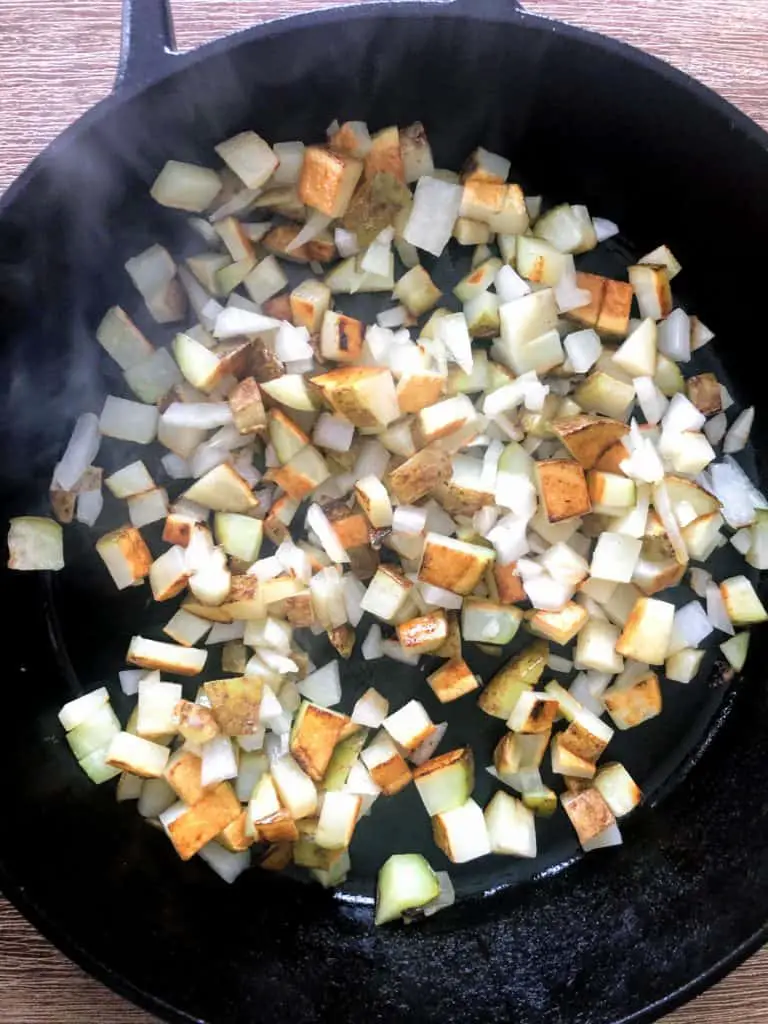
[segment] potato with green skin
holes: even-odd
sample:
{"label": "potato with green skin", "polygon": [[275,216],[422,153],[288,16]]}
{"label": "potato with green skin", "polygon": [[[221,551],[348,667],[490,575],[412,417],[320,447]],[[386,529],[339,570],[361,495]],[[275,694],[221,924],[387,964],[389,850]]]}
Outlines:
{"label": "potato with green skin", "polygon": [[352,766],[358,757],[368,738],[368,730],[364,728],[358,728],[356,732],[339,741],[334,748],[330,761],[319,787],[326,791],[337,791],[343,789]]}
{"label": "potato with green skin", "polygon": [[415,769],[413,775],[414,783],[430,817],[462,806],[470,797],[474,786],[475,776],[473,751],[468,747],[463,747],[431,759]]}
{"label": "potato with green skin", "polygon": [[518,654],[492,678],[479,697],[478,702],[479,707],[488,714],[506,721],[509,717],[522,692],[533,688],[539,681],[545,669],[549,652],[549,646],[544,640],[537,640]]}
{"label": "potato with green skin", "polygon": [[436,898],[440,890],[438,878],[423,856],[417,854],[398,854],[390,857],[380,870],[377,886],[375,925],[381,925],[399,919],[406,911],[416,909],[429,903]]}
{"label": "potato with green skin", "polygon": [[329,765],[340,734],[348,720],[347,716],[305,701],[301,705],[291,728],[290,749],[293,756],[301,767],[314,781],[319,782],[323,779]]}

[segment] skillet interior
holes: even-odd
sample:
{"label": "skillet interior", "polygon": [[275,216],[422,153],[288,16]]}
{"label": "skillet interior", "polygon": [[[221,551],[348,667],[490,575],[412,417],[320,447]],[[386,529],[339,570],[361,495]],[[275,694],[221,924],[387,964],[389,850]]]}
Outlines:
{"label": "skillet interior", "polygon": [[[652,814],[643,809],[625,828],[627,846],[558,871],[577,851],[563,821],[539,829],[543,857],[532,867],[491,858],[452,872],[465,900],[422,930],[371,932],[368,911],[358,905],[386,851],[422,848],[439,864],[417,796],[411,790],[385,805],[358,835],[346,905],[312,889],[252,872],[230,891],[197,865],[182,866],[131,810],[115,806],[109,786],[94,790],[58,739],[55,711],[69,696],[117,674],[130,633],[165,620],[142,593],[115,596],[89,553],[92,537],[70,530],[70,570],[49,586],[3,573],[0,584],[14,611],[14,641],[6,659],[11,728],[0,752],[9,786],[2,871],[48,930],[115,984],[204,1020],[319,1019],[332,1010],[344,1019],[372,1007],[380,1020],[418,1011],[424,1018],[614,1021],[640,1011],[710,968],[765,925],[768,873],[760,855],[768,835],[764,796],[766,699],[759,681],[763,646],[757,635],[735,707],[697,768]],[[158,209],[146,196],[146,185],[167,156],[206,162],[213,142],[252,125],[272,140],[319,137],[331,118],[363,117],[374,126],[422,118],[441,165],[454,166],[478,143],[508,154],[525,189],[584,203],[619,222],[641,252],[665,240],[681,259],[690,291],[680,295],[718,334],[716,346],[741,402],[759,404],[761,356],[752,342],[762,284],[757,262],[718,258],[722,252],[745,254],[767,226],[758,188],[768,167],[762,136],[728,108],[683,84],[680,76],[615,46],[510,13],[503,37],[493,20],[407,7],[338,13],[260,29],[187,61],[180,73],[120,106],[109,104],[9,197],[0,226],[0,293],[7,339],[2,354],[2,494],[8,515],[38,508],[55,460],[79,410],[99,409],[113,372],[99,357],[91,335],[105,306],[118,300],[135,307],[121,270],[124,259],[158,238],[177,251],[189,244],[178,217]],[[665,716],[615,746],[655,803],[672,771],[697,747],[726,691],[716,673],[689,688],[667,685]],[[417,680],[399,666],[378,662],[346,677],[349,704],[371,681],[396,701],[410,695]],[[450,740],[475,739],[476,717],[449,708]],[[108,470],[128,461],[114,444],[99,458]],[[534,872],[545,877],[480,900],[508,882],[525,883]],[[612,268],[615,272],[626,253],[615,244]],[[491,790],[479,771],[479,799]],[[499,731],[485,729],[487,751]]]}

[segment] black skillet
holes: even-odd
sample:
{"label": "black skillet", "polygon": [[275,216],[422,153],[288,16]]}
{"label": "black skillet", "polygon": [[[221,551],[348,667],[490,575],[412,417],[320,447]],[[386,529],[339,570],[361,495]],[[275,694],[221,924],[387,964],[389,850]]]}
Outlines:
{"label": "black skillet", "polygon": [[[454,871],[458,905],[421,926],[373,929],[370,904],[376,868],[393,851],[422,849],[442,868],[413,789],[379,804],[354,841],[352,875],[339,894],[254,870],[228,888],[200,864],[180,864],[162,837],[79,772],[62,740],[55,713],[64,701],[105,680],[114,686],[130,633],[154,631],[162,620],[143,591],[117,596],[90,552],[94,537],[76,526],[67,532],[68,570],[51,580],[0,573],[5,622],[0,884],[8,897],[69,956],[116,990],[170,1021],[514,1021],[520,1024],[593,1024],[654,1020],[722,976],[768,938],[768,691],[765,684],[766,633],[756,634],[745,677],[732,682],[712,653],[702,678],[688,687],[664,683],[665,715],[616,741],[615,751],[646,790],[647,802],[625,825],[625,846],[582,858],[564,821],[545,823],[539,833],[541,856],[532,866],[490,857]],[[213,143],[250,126],[271,140],[319,138],[332,117],[366,119],[374,127],[423,119],[441,165],[455,167],[477,143],[507,154],[525,190],[579,202],[621,224],[625,241],[607,244],[602,269],[619,275],[630,255],[667,241],[685,266],[681,297],[716,331],[720,371],[743,403],[761,405],[765,368],[762,333],[765,277],[761,248],[768,234],[768,137],[738,111],[675,69],[616,42],[526,14],[509,0],[457,0],[449,4],[393,2],[323,12],[258,26],[183,56],[175,55],[164,0],[126,0],[123,66],[116,92],[61,136],[0,200],[1,488],[4,517],[44,509],[50,471],[79,411],[98,408],[116,378],[96,352],[92,331],[107,304],[137,306],[121,268],[125,259],[158,238],[177,250],[190,245],[182,221],[151,204],[146,187],[167,157],[209,162]],[[372,682],[398,703],[415,691],[440,718],[417,674],[391,662],[345,669],[345,708]],[[450,738],[472,741],[483,766],[497,731],[469,703],[449,707]],[[99,460],[108,469],[128,461],[118,445],[105,446]],[[484,802],[492,782],[479,770],[477,797]],[[754,440],[764,451],[763,414]],[[109,508],[103,529],[120,513]]]}

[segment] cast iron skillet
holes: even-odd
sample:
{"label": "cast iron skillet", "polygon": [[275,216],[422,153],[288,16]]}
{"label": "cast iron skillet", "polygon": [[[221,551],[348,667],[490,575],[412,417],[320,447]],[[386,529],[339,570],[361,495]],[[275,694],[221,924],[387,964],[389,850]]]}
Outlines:
{"label": "cast iron skillet", "polygon": [[[540,827],[541,857],[531,866],[489,858],[453,872],[461,898],[455,907],[420,927],[373,929],[370,903],[376,870],[389,852],[423,848],[437,868],[444,866],[413,789],[377,805],[374,820],[360,827],[353,851],[354,873],[339,895],[253,870],[228,889],[202,865],[179,863],[163,838],[79,772],[62,740],[55,713],[64,701],[105,680],[114,683],[131,632],[152,633],[170,611],[153,609],[144,589],[118,597],[92,553],[88,530],[67,531],[68,570],[51,580],[0,573],[7,630],[0,774],[3,782],[0,884],[17,906],[72,958],[115,989],[170,1021],[464,1020],[578,1024],[652,1020],[720,977],[768,938],[768,694],[764,683],[765,633],[756,633],[746,675],[733,683],[712,656],[704,679],[688,687],[665,684],[666,713],[612,747],[647,791],[647,804],[626,823],[624,847],[582,859],[563,820]],[[213,143],[249,126],[271,139],[317,138],[332,118],[365,118],[374,127],[423,119],[442,166],[455,166],[477,143],[508,154],[525,189],[586,204],[620,223],[630,240],[609,245],[604,268],[618,272],[631,253],[667,241],[683,262],[691,306],[716,331],[722,372],[743,403],[761,405],[766,376],[760,334],[765,287],[762,260],[746,257],[768,234],[766,135],[736,110],[674,69],[622,45],[529,15],[504,0],[380,4],[334,10],[260,26],[182,57],[171,53],[172,35],[163,0],[127,0],[124,55],[118,91],[70,129],[27,171],[0,202],[0,302],[4,343],[0,352],[0,494],[4,516],[45,509],[45,493],[55,460],[78,412],[99,407],[116,380],[94,345],[93,329],[109,303],[136,305],[122,271],[123,260],[158,238],[178,250],[189,246],[182,219],[151,204],[146,187],[167,157],[208,161]],[[437,721],[439,713],[416,676],[380,661],[345,672],[346,708],[371,681],[398,704],[416,687]],[[452,740],[477,744],[481,766],[499,731],[460,701],[449,709]],[[106,446],[99,460],[108,470],[128,461],[118,445]],[[757,419],[756,450],[765,451],[764,417]],[[477,797],[484,802],[491,783],[479,770]],[[100,527],[119,521],[113,506]]]}

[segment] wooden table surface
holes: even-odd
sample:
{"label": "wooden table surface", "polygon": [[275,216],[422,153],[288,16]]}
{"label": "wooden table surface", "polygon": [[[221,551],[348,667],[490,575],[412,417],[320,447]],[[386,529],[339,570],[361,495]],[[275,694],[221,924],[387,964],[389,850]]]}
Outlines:
{"label": "wooden table surface", "polygon": [[[118,51],[121,0],[54,0],[44,8],[41,0],[0,0],[0,192],[4,189],[43,146],[112,87]],[[613,35],[662,57],[713,87],[764,126],[768,128],[768,0],[525,0],[529,10]],[[0,1024],[151,1024],[153,1018],[119,998],[73,965],[0,898]],[[768,1022],[768,951],[762,952],[705,995],[669,1017],[664,1024],[755,1024]],[[317,7],[322,0],[174,0],[177,43],[183,50],[270,16]]]}

